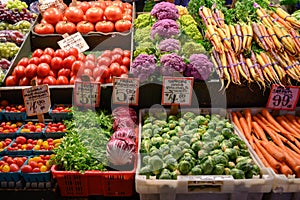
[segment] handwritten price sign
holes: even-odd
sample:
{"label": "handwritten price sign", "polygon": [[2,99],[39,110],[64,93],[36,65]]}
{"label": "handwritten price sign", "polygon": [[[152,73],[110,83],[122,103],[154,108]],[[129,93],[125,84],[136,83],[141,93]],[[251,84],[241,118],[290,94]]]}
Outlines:
{"label": "handwritten price sign", "polygon": [[89,47],[88,45],[82,36],[79,32],[76,33],[71,35],[64,38],[64,39],[57,42],[61,49],[65,50],[66,51],[70,49],[70,48],[74,48],[74,47],[78,49],[80,51],[78,52],[83,52],[89,49]]}
{"label": "handwritten price sign", "polygon": [[48,85],[39,85],[37,86],[33,86],[29,88],[23,89],[22,92],[23,97],[27,115],[30,116],[39,115],[48,112],[51,106],[50,98],[50,94],[49,90]]}
{"label": "handwritten price sign", "polygon": [[137,105],[138,105],[139,85],[139,80],[135,78],[119,78],[115,77],[113,81],[113,88],[112,99],[114,104]]}
{"label": "handwritten price sign", "polygon": [[75,81],[74,98],[74,104],[78,106],[93,107],[99,107],[100,105],[100,94],[101,88],[100,83],[92,82]]}
{"label": "handwritten price sign", "polygon": [[294,110],[297,104],[299,97],[300,92],[299,87],[295,86],[287,86],[285,87],[278,85],[273,84],[272,86],[266,107],[275,110]]}
{"label": "handwritten price sign", "polygon": [[165,77],[163,78],[162,99],[162,104],[165,105],[177,105],[179,104],[185,106],[191,105],[192,98],[193,84],[194,80],[193,77]]}

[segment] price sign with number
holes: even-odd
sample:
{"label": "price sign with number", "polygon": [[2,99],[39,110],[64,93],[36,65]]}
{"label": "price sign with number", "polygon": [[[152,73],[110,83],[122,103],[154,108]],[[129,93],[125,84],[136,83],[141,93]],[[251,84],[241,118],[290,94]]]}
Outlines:
{"label": "price sign with number", "polygon": [[162,104],[165,105],[178,105],[187,106],[191,105],[192,98],[193,86],[194,78],[192,77],[165,77],[163,78],[162,97]]}
{"label": "price sign with number", "polygon": [[22,92],[23,97],[27,115],[30,116],[39,115],[48,112],[51,106],[50,95],[48,85],[39,85],[37,86],[31,86],[33,87],[23,89]]}
{"label": "price sign with number", "polygon": [[78,49],[80,51],[78,52],[83,52],[89,49],[89,47],[88,45],[82,36],[78,31],[77,33],[70,35],[64,38],[64,39],[57,42],[61,49],[65,50],[65,51],[69,50],[69,49],[74,47]]}
{"label": "price sign with number", "polygon": [[100,105],[100,97],[101,87],[100,83],[96,82],[82,81],[75,81],[74,96],[74,104],[78,106],[91,107],[99,107]]}
{"label": "price sign with number", "polygon": [[112,100],[114,104],[137,105],[138,105],[139,87],[139,79],[133,78],[125,78],[115,77],[113,80],[113,87]]}
{"label": "price sign with number", "polygon": [[296,86],[288,86],[284,87],[279,85],[273,84],[272,86],[266,107],[275,110],[294,110],[297,104],[299,98],[300,90],[299,91],[300,88]]}

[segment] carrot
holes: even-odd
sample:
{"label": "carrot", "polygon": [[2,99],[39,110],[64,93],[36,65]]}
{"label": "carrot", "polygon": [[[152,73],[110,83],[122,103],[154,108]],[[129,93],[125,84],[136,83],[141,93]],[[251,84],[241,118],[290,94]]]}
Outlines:
{"label": "carrot", "polygon": [[273,26],[274,30],[275,33],[280,40],[284,46],[290,53],[294,55],[296,52],[296,51],[292,45],[293,44],[290,44],[288,39],[287,38],[291,36],[288,34],[284,34],[283,29],[277,26]]}
{"label": "carrot", "polygon": [[241,74],[243,78],[244,77],[247,81],[248,80],[248,76],[246,74],[243,70],[241,66],[240,62],[238,62],[238,60],[236,56],[237,56],[233,51],[229,51],[229,54],[231,58],[235,69],[238,77],[239,82],[240,80],[240,76]]}
{"label": "carrot", "polygon": [[281,131],[279,130],[268,121],[266,119],[262,114],[258,113],[255,115],[263,122],[268,126],[274,130],[274,131],[279,132]]}
{"label": "carrot", "polygon": [[295,116],[291,114],[285,114],[285,117],[299,129],[300,129],[300,123],[298,123]]}
{"label": "carrot", "polygon": [[240,44],[239,43],[239,37],[236,32],[235,27],[235,26],[231,24],[227,25],[229,26],[229,28],[231,35],[233,47],[235,53],[238,53]]}
{"label": "carrot", "polygon": [[257,133],[262,141],[268,141],[268,139],[266,137],[264,130],[260,127],[258,123],[254,121],[252,121],[252,124],[251,122],[254,131]]}
{"label": "carrot", "polygon": [[226,57],[226,55],[222,53],[218,53],[219,56],[223,67],[224,67],[224,76],[227,80],[228,81],[226,86],[225,89],[227,89],[231,82],[232,81],[230,75],[228,71],[227,65],[228,65]]}
{"label": "carrot", "polygon": [[299,154],[292,149],[286,146],[284,146],[283,149],[284,152],[292,156],[292,158],[293,156],[295,160],[300,166],[300,154]]}
{"label": "carrot", "polygon": [[277,116],[276,119],[280,124],[282,127],[286,129],[289,133],[294,135],[298,135],[298,134],[297,130],[293,129],[291,126],[291,124],[288,124],[284,119],[282,116]]}
{"label": "carrot", "polygon": [[236,113],[236,112],[233,111],[231,112],[232,120],[242,134],[245,135],[241,125],[239,121],[239,119]]}
{"label": "carrot", "polygon": [[283,68],[279,66],[277,61],[273,60],[275,59],[270,56],[268,57],[271,59],[272,65],[276,72],[278,76],[280,81],[283,82],[284,82],[284,79],[286,75],[286,73],[283,69]]}
{"label": "carrot", "polygon": [[262,71],[259,66],[254,52],[252,50],[251,52],[251,61],[254,63],[255,67],[254,68],[256,72],[260,78],[260,79],[264,81],[265,80],[263,75],[262,72]]}
{"label": "carrot", "polygon": [[215,48],[217,52],[222,53],[224,53],[224,47],[222,42],[221,41],[220,35],[214,30],[214,26],[212,25],[208,25],[206,26],[208,33],[207,31],[208,35],[208,39],[211,41]]}
{"label": "carrot", "polygon": [[267,27],[267,29],[266,29],[269,34],[273,40],[273,41],[275,45],[279,51],[283,51],[284,50],[284,46],[282,44],[278,39],[272,27]]}
{"label": "carrot", "polygon": [[[286,160],[286,164],[295,172],[296,172],[300,173],[299,162],[300,160],[296,159],[289,154],[285,152]],[[286,148],[286,151],[288,151],[288,147],[284,147]]]}
{"label": "carrot", "polygon": [[269,163],[271,167],[276,169],[280,169],[280,162],[275,159],[272,155],[267,152],[268,151],[264,149],[260,143],[261,142],[257,142],[256,145],[257,149],[259,149],[259,150],[265,158]]}
{"label": "carrot", "polygon": [[256,141],[252,144],[254,145],[253,148],[257,155],[264,165],[265,167],[269,167],[275,170],[276,170],[276,169],[272,167],[268,161],[266,159],[262,153],[257,146],[257,141]]}
{"label": "carrot", "polygon": [[214,49],[211,53],[211,55],[212,61],[215,67],[215,69],[219,77],[221,82],[221,86],[219,90],[220,92],[223,89],[224,85],[224,78],[225,80],[224,74],[224,70],[219,56],[215,50]]}
{"label": "carrot", "polygon": [[300,22],[294,17],[289,14],[284,10],[280,7],[277,7],[275,11],[277,15],[278,14],[283,20],[284,18],[284,21],[288,21],[289,22],[294,26],[298,28],[300,28]]}
{"label": "carrot", "polygon": [[251,25],[249,23],[247,26],[248,39],[247,40],[246,49],[251,50],[253,35],[253,30]]}
{"label": "carrot", "polygon": [[274,43],[273,42],[272,38],[271,37],[267,31],[265,26],[262,24],[258,24],[258,28],[259,28],[261,33],[263,37],[263,39],[267,45],[268,45],[270,49],[274,49],[276,48]]}
{"label": "carrot", "polygon": [[271,147],[270,143],[274,143],[272,142],[262,141],[260,142],[262,145],[269,153],[270,154],[277,160],[281,162],[284,162],[285,160],[285,156],[283,152],[282,151],[278,151],[278,149],[276,148],[274,148],[273,144]]}
{"label": "carrot", "polygon": [[246,120],[244,117],[239,117],[239,121],[242,128],[245,136],[247,140],[251,143],[252,142],[251,135],[251,131],[248,127]]}
{"label": "carrot", "polygon": [[291,148],[292,149],[299,154],[300,154],[300,149],[298,147],[288,140],[287,143]]}
{"label": "carrot", "polygon": [[244,57],[242,53],[241,53],[237,56],[239,56],[239,61],[241,68],[245,74],[246,76],[246,80],[248,80],[248,82],[252,82],[250,75],[250,73],[246,65],[246,62]]}
{"label": "carrot", "polygon": [[263,80],[261,79],[260,78],[258,74],[256,73],[255,68],[255,64],[254,66],[250,58],[246,58],[246,64],[250,71],[252,78],[256,81],[259,86],[260,84],[260,82],[265,89],[265,84]]}
{"label": "carrot", "polygon": [[264,24],[265,25],[269,27],[273,26],[273,24],[271,20],[269,20],[269,16],[265,14],[264,13],[262,9],[263,8],[258,8],[257,10],[256,8],[256,13],[260,19],[260,22],[261,20]]}
{"label": "carrot", "polygon": [[252,130],[252,123],[251,125],[252,120],[252,116],[251,111],[249,108],[245,108],[243,111],[243,113],[247,122],[247,123],[249,130]]}
{"label": "carrot", "polygon": [[265,77],[268,78],[274,82],[276,82],[275,79],[274,75],[272,73],[269,68],[270,64],[271,63],[266,62],[261,55],[262,54],[257,54],[256,57],[258,62],[262,67],[263,72],[265,72],[267,76]]}
{"label": "carrot", "polygon": [[280,172],[286,176],[294,174],[292,170],[289,166],[285,164],[281,164],[280,168]]}
{"label": "carrot", "polygon": [[236,33],[238,37],[239,42],[238,51],[239,52],[241,52],[243,43],[242,39],[243,41],[242,37],[243,37],[241,29],[241,25],[240,24],[236,24],[235,27]]}
{"label": "carrot", "polygon": [[231,41],[230,43],[230,38],[227,38],[226,35],[221,28],[215,28],[216,32],[220,35],[221,39],[221,40],[223,43],[224,47],[228,48],[227,49],[227,51],[232,50]]}
{"label": "carrot", "polygon": [[300,44],[299,35],[292,27],[289,31],[290,35],[291,35],[293,40],[295,44],[295,47],[298,52],[300,52]]}
{"label": "carrot", "polygon": [[289,30],[293,27],[292,26],[289,22],[284,20],[280,17],[274,12],[270,12],[270,15],[272,19],[273,24],[274,23],[276,23],[284,27],[288,30]]}
{"label": "carrot", "polygon": [[294,129],[294,132],[289,131],[294,134],[292,135],[297,138],[300,138],[300,129],[298,129],[298,127],[293,124],[290,120],[283,115],[279,117],[281,118],[285,121],[282,123],[286,123],[293,131]]}
{"label": "carrot", "polygon": [[231,78],[232,82],[236,84],[240,84],[240,82],[236,68],[235,64],[234,64],[231,56],[228,51],[227,53],[226,51],[226,55],[225,53],[228,63],[228,69],[231,76]]}
{"label": "carrot", "polygon": [[257,23],[253,22],[252,23],[252,27],[253,31],[258,38],[258,39],[262,45],[262,48],[267,51],[269,50],[269,47],[268,46],[263,39],[263,36],[261,32]]}
{"label": "carrot", "polygon": [[278,76],[275,71],[272,64],[271,60],[268,55],[264,52],[260,52],[260,54],[262,58],[265,62],[266,63],[269,70],[272,75],[272,76],[276,82],[277,81],[279,84],[280,82],[280,78],[279,80]]}

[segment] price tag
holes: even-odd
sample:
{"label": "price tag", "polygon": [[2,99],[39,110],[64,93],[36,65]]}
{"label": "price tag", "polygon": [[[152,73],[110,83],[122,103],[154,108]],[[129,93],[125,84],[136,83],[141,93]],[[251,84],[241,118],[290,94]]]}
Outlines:
{"label": "price tag", "polygon": [[288,86],[284,87],[279,85],[273,84],[271,89],[270,92],[268,100],[267,105],[266,107],[274,110],[294,110],[297,104],[299,97],[300,92],[298,86]]}
{"label": "price tag", "polygon": [[33,86],[29,88],[22,89],[22,93],[26,110],[27,115],[30,116],[39,115],[45,113],[49,111],[51,106],[50,95],[48,85],[40,85],[36,86]]}
{"label": "price tag", "polygon": [[72,34],[57,42],[61,49],[65,50],[66,51],[73,47],[77,48],[79,52],[83,52],[89,49],[89,47],[88,45],[82,36],[79,32]]}
{"label": "price tag", "polygon": [[139,87],[139,79],[133,78],[125,78],[115,77],[113,80],[113,87],[112,100],[114,104],[119,104],[134,105],[138,105]]}
{"label": "price tag", "polygon": [[100,83],[92,82],[79,81],[75,81],[74,96],[74,104],[78,106],[91,107],[99,107],[100,105],[100,95],[101,87]]}
{"label": "price tag", "polygon": [[191,105],[192,98],[193,86],[194,78],[192,77],[165,77],[163,78],[162,99],[162,105],[179,105],[186,106]]}
{"label": "price tag", "polygon": [[44,11],[49,8],[56,3],[57,0],[39,0],[38,3],[39,10]]}

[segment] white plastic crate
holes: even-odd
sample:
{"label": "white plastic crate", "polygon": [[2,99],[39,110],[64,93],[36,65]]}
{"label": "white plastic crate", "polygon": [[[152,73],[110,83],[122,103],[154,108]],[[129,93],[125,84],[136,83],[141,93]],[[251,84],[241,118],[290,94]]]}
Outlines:
{"label": "white plastic crate", "polygon": [[[235,179],[231,176],[223,175],[199,175],[195,176],[187,175],[178,176],[176,180],[158,180],[153,177],[146,179],[146,175],[139,175],[139,171],[141,167],[141,155],[139,154],[137,169],[135,180],[136,190],[140,195],[140,200],[194,200],[205,200],[209,199],[218,200],[261,200],[264,194],[272,191],[272,184],[274,177],[270,169],[261,167],[261,177],[256,176],[251,179]],[[190,111],[201,114],[219,114],[223,116],[229,117],[229,113],[227,109],[219,108],[210,109],[208,108],[193,109],[182,109],[178,112],[185,112]],[[141,109],[139,115],[140,120],[139,127],[139,149],[140,151],[142,124],[142,119],[144,115],[150,109]],[[250,151],[252,159],[260,166],[260,164]],[[166,113],[170,113],[170,109],[166,109]]]}
{"label": "white plastic crate", "polygon": [[[283,174],[277,174],[270,168],[268,168],[273,176],[274,176],[274,181],[272,185],[272,193],[267,196],[267,199],[278,200],[282,199],[286,200],[290,199],[293,200],[300,199],[300,178],[296,178],[295,175],[292,175],[287,177]],[[250,151],[256,159],[258,162],[260,166],[265,167],[255,152],[242,133],[238,130],[236,126],[235,127],[236,131],[239,135],[246,143]],[[284,111],[286,110],[274,111],[277,115],[283,115],[287,113],[295,115],[300,116],[300,108],[298,107],[293,111]],[[252,114],[254,115],[261,111],[264,108],[260,108],[256,107],[254,108],[250,108]],[[241,111],[246,108],[231,108],[233,109],[228,109],[229,113],[232,111]],[[268,109],[271,113],[273,111],[269,109]]]}

